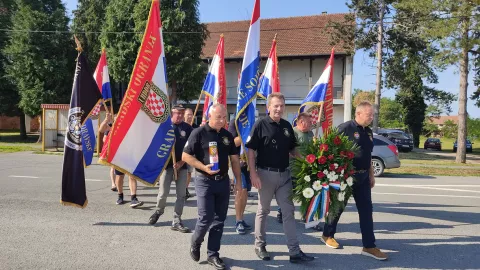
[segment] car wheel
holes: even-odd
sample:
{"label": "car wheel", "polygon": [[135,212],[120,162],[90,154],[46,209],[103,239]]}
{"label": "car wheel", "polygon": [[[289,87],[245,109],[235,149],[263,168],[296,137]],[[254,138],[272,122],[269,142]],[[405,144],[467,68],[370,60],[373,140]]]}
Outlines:
{"label": "car wheel", "polygon": [[458,150],[455,148],[453,148],[453,152],[456,152]]}
{"label": "car wheel", "polygon": [[427,150],[427,147],[424,147],[424,150]]}
{"label": "car wheel", "polygon": [[372,167],[374,172],[374,176],[377,177],[383,175],[385,167],[382,160],[381,160],[377,158],[372,158]]}

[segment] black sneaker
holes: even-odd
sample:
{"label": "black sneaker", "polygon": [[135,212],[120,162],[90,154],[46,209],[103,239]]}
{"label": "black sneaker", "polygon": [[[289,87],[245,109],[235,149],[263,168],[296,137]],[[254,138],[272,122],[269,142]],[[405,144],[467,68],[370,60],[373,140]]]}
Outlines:
{"label": "black sneaker", "polygon": [[187,188],[186,193],[185,200],[189,200],[188,199],[193,197],[194,196],[190,194]]}
{"label": "black sneaker", "polygon": [[213,266],[218,270],[222,270],[226,269],[226,266],[224,262],[218,257],[208,257],[207,260],[208,263]]}
{"label": "black sneaker", "polygon": [[131,201],[130,206],[131,208],[135,208],[140,206],[143,205],[143,202],[138,200],[136,197]]}
{"label": "black sneaker", "polygon": [[291,255],[289,261],[292,263],[296,263],[312,261],[315,259],[313,258],[315,257],[309,256],[305,254],[301,251],[296,255],[292,256]]}
{"label": "black sneaker", "polygon": [[283,223],[282,212],[280,211],[278,211],[277,216],[277,222],[281,224]]}
{"label": "black sneaker", "polygon": [[252,226],[247,224],[243,219],[241,222],[242,223],[245,230],[252,230]]}
{"label": "black sneaker", "polygon": [[235,193],[235,185],[234,184],[230,184],[230,195],[234,195]]}
{"label": "black sneaker", "polygon": [[152,216],[150,218],[148,223],[151,225],[153,225],[157,222],[159,218],[162,214],[161,215],[160,210],[156,210]]}
{"label": "black sneaker", "polygon": [[116,202],[117,205],[121,205],[125,203],[125,200],[124,202],[123,197],[118,197],[118,198]]}
{"label": "black sneaker", "polygon": [[178,231],[182,233],[189,233],[190,231],[191,230],[187,227],[186,227],[181,223],[176,223],[171,226],[171,230],[176,231]]}
{"label": "black sneaker", "polygon": [[192,259],[196,262],[198,262],[200,258],[200,247],[191,246],[190,249],[190,255]]}
{"label": "black sneaker", "polygon": [[255,248],[255,252],[256,254],[261,260],[268,261],[270,260],[270,256],[268,252],[267,252],[265,247],[263,247],[257,248],[259,247]]}

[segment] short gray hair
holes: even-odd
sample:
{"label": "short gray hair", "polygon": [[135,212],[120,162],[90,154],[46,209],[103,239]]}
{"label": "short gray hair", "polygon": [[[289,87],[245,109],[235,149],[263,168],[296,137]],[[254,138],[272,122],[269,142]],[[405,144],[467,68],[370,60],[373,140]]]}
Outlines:
{"label": "short gray hair", "polygon": [[365,101],[360,102],[356,107],[355,109],[355,113],[357,113],[364,110],[365,108],[370,107],[370,108],[373,107],[372,103],[370,102],[365,100]]}
{"label": "short gray hair", "polygon": [[224,110],[226,110],[226,108],[223,104],[219,103],[216,103],[212,105],[209,110],[209,114],[211,114],[212,111],[218,108],[220,108]]}
{"label": "short gray hair", "polygon": [[283,100],[284,104],[285,102],[285,98],[283,94],[279,92],[274,92],[269,95],[268,94],[267,101],[267,108],[270,105],[272,98],[277,98]]}

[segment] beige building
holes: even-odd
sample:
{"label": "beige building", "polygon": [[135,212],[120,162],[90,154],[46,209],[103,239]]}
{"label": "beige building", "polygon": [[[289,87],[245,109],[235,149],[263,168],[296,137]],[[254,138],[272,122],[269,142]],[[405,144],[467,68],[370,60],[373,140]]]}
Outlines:
{"label": "beige building", "polygon": [[[260,70],[263,71],[270,49],[273,38],[277,33],[277,55],[279,62],[280,89],[286,98],[286,112],[284,117],[291,122],[301,103],[321,75],[330,55],[332,46],[325,26],[330,20],[342,22],[345,14],[323,14],[313,16],[266,19],[261,19],[261,52],[262,60]],[[238,75],[241,65],[250,21],[234,21],[232,22],[220,22],[207,24],[210,35],[203,50],[204,59],[208,62],[212,59],[221,34],[224,33],[225,43],[225,62],[227,89],[227,99],[228,111],[231,118],[235,114],[237,99],[237,87]],[[335,53],[333,86],[334,92],[334,116],[333,122],[335,126],[351,118],[351,100],[353,67],[352,56],[347,54],[340,46],[336,46]],[[259,98],[257,102],[257,116],[265,116],[265,101]]]}

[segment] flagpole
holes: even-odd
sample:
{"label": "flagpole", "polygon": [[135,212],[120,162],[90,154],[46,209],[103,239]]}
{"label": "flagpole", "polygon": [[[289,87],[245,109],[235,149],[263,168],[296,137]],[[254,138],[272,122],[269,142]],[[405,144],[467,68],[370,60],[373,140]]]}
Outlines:
{"label": "flagpole", "polygon": [[319,138],[318,137],[319,128],[321,124],[321,119],[323,112],[323,108],[324,104],[322,101],[322,103],[319,110],[320,110],[318,115],[317,124],[315,135],[315,137]]}
{"label": "flagpole", "polygon": [[191,121],[192,122],[188,124],[192,125],[196,115],[198,111],[199,106],[202,96],[203,93],[202,90],[199,96],[199,99],[198,99],[196,107],[194,112],[193,117]]}

